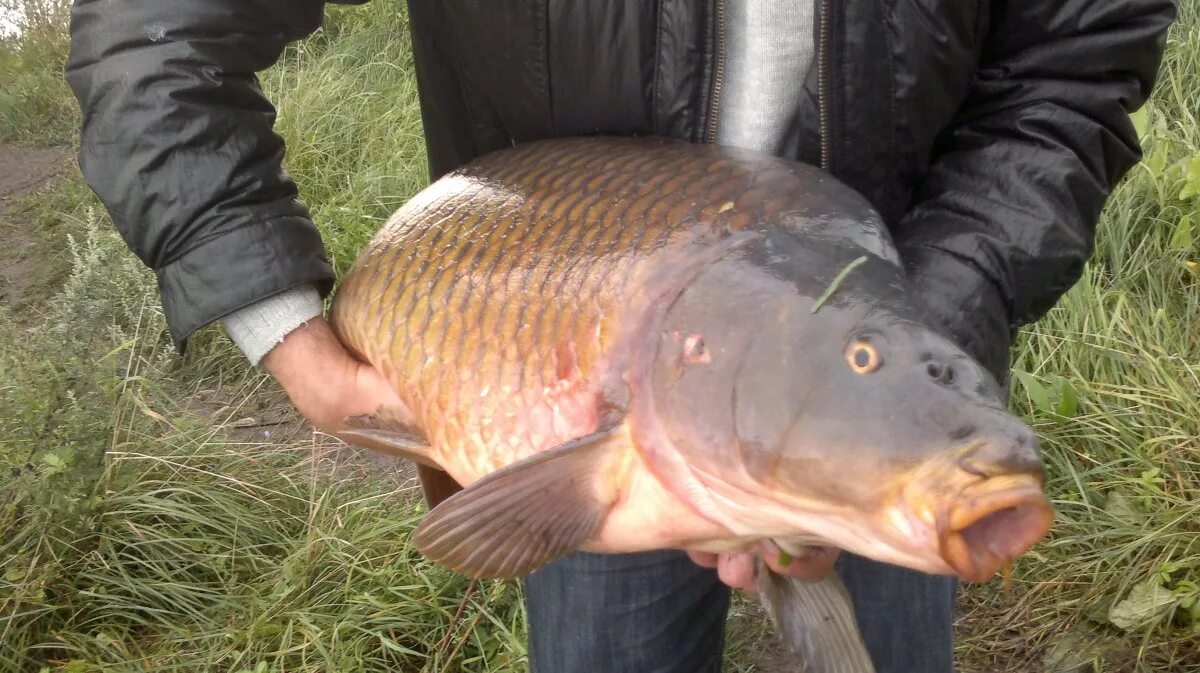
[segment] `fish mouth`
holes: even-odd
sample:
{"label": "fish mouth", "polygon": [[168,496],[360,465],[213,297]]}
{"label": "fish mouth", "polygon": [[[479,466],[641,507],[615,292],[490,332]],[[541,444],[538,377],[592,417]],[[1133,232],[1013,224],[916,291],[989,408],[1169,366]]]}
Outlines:
{"label": "fish mouth", "polygon": [[937,526],[940,555],[953,571],[966,581],[986,582],[1004,566],[1030,549],[1048,533],[1053,522],[1054,512],[1041,487],[1041,480],[1031,474],[995,478],[967,487],[954,502],[944,509]]}

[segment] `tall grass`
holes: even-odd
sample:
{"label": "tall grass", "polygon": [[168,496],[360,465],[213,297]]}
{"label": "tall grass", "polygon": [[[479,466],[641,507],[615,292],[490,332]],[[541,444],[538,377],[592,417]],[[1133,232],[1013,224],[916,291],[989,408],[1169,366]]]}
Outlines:
{"label": "tall grass", "polygon": [[283,62],[264,77],[264,89],[271,99],[280,103],[277,129],[287,141],[287,165],[325,236],[327,248],[339,273],[346,270],[368,238],[393,211],[427,184],[424,147],[406,17],[399,2],[374,2],[371,7],[330,12],[330,24],[319,38],[290,46]]}
{"label": "tall grass", "polygon": [[[152,278],[128,253],[75,171],[66,183],[8,213],[38,230],[41,258],[64,264],[60,283],[23,303],[21,315],[0,306],[0,616],[0,671],[370,671],[525,671],[524,620],[517,583],[468,582],[419,557],[407,540],[423,509],[411,492],[302,425],[261,423],[286,406],[277,388],[253,370],[216,330],[206,330],[179,360],[166,339]],[[1094,256],[1081,281],[1043,321],[1021,333],[1013,405],[1042,435],[1059,517],[1052,537],[1017,564],[1010,596],[996,585],[965,587],[958,635],[963,671],[1126,671],[1200,672],[1200,268],[1200,200],[1187,186],[1200,180],[1200,134],[1194,117],[1200,100],[1200,17],[1193,2],[1184,2],[1154,100],[1139,117],[1148,158],[1120,187],[1106,208]],[[288,143],[288,164],[341,272],[384,218],[426,183],[425,163],[402,3],[382,1],[331,10],[325,30],[289,48],[280,64],[262,75],[264,90],[279,106],[278,130]],[[58,143],[73,136],[73,101],[60,76],[64,26],[50,22],[47,56],[36,59],[23,39],[0,43],[0,139]],[[764,631],[738,602],[728,670],[751,671]]]}
{"label": "tall grass", "polygon": [[69,0],[0,0],[0,14],[14,24],[15,33],[7,35],[0,33],[0,142],[16,142],[35,145],[67,144],[73,136],[80,115],[60,74],[66,61],[68,38],[65,30]]}
{"label": "tall grass", "polygon": [[1014,405],[1041,436],[1052,477],[1049,487],[1059,514],[1051,540],[1018,563],[1016,598],[1006,601],[998,589],[984,588],[968,593],[961,648],[978,670],[1037,670],[1048,653],[1059,671],[1094,670],[1200,671],[1200,267],[1200,125],[1200,8],[1186,1],[1171,36],[1155,97],[1135,116],[1147,157],[1113,193],[1100,223],[1094,256],[1080,281],[1046,318],[1022,332],[1015,365],[1018,371]]}

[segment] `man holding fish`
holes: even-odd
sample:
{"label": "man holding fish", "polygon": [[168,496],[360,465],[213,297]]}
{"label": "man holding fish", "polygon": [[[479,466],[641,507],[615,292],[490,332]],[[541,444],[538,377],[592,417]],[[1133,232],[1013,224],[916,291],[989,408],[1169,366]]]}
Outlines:
{"label": "man holding fish", "polygon": [[[908,341],[939,357],[921,365],[938,389],[974,396],[952,371],[1004,379],[1014,329],[1041,317],[1078,278],[1104,199],[1141,153],[1128,115],[1149,95],[1174,7],[1168,0],[810,1],[695,0],[480,3],[459,0],[409,0],[414,52],[432,178],[450,175],[495,150],[570,136],[660,136],[809,163],[853,189],[810,217],[846,230],[879,220],[888,240],[863,236],[885,258],[894,253],[919,298],[895,300],[949,340],[918,330]],[[388,427],[355,427],[350,434],[395,448],[412,401],[381,368],[364,363],[366,336],[352,355],[322,317],[321,299],[334,280],[319,237],[282,166],[283,145],[271,130],[273,112],[250,76],[275,62],[286,43],[315,31],[325,3],[228,0],[78,2],[72,13],[72,50],[67,75],[84,111],[80,165],[132,249],[157,272],[169,327],[181,347],[195,328],[219,320],[248,357],[276,377],[299,409],[320,428],[346,436],[345,420],[392,409]],[[753,590],[760,557],[772,573],[818,582],[834,568],[851,593],[859,628],[877,671],[952,671],[954,574],[971,579],[978,557],[965,532],[981,513],[964,504],[945,515],[964,522],[938,522],[946,574],[920,572],[916,561],[893,564],[811,545],[790,562],[772,542],[733,551],[659,549],[626,554],[572,553],[546,560],[526,579],[533,671],[717,671],[730,586]],[[752,191],[759,175],[799,191],[821,182],[820,176],[749,157],[729,170]],[[696,272],[717,293],[734,277],[756,287],[774,258],[764,252],[753,276],[743,268]],[[832,371],[868,374],[878,367],[876,346],[850,343]],[[450,538],[433,511],[425,539],[434,553],[458,563]],[[873,261],[845,282],[847,290],[891,287]],[[680,289],[680,303],[659,316],[664,323],[707,315]],[[732,218],[756,208],[733,197],[702,212],[706,218]],[[1021,434],[998,415],[984,415],[952,432],[985,432],[991,422],[1013,438]],[[707,363],[708,352],[684,329],[676,345],[682,358]],[[412,451],[432,477],[450,460],[426,445]],[[884,433],[907,419],[882,419],[863,407],[859,425]],[[485,185],[514,168],[499,161],[474,175]],[[554,346],[555,362],[582,363],[571,347]],[[794,241],[773,229],[758,233],[786,249]],[[634,508],[653,528],[663,517]],[[772,344],[792,358],[795,343]],[[671,370],[661,387],[689,373]],[[702,419],[675,428],[686,435]]]}

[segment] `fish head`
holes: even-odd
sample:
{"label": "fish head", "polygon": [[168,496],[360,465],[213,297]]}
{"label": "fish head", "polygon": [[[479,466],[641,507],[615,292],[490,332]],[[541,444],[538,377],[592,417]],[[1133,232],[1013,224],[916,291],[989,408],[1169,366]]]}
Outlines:
{"label": "fish head", "polygon": [[[807,535],[869,557],[920,570],[984,581],[1047,534],[1054,514],[1043,491],[1044,469],[1035,434],[1004,407],[1002,389],[984,367],[935,327],[896,264],[873,255],[847,275],[826,302],[817,304],[832,275],[849,259],[845,250],[809,248],[789,255],[792,272],[775,267],[754,250],[730,256],[711,266],[677,297],[666,312],[650,384],[661,436],[679,453],[721,513],[735,527],[777,539]],[[796,274],[797,260],[811,268],[826,268],[828,273]]]}

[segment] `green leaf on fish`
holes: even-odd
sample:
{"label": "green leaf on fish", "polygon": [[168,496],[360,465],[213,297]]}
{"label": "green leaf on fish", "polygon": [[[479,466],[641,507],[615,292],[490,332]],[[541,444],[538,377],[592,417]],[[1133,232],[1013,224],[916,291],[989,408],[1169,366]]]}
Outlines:
{"label": "green leaf on fish", "polygon": [[810,310],[810,314],[815,314],[819,309],[829,298],[850,272],[858,266],[867,261],[868,257],[864,255],[859,257],[848,264],[838,273],[822,295],[818,299]]}

